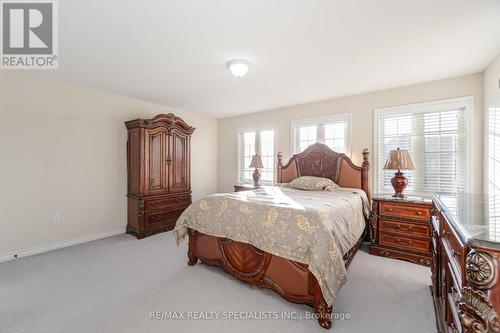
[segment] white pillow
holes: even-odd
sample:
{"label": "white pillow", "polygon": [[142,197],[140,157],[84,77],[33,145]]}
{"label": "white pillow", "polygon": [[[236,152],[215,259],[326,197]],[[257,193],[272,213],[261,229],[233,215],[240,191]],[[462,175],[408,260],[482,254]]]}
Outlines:
{"label": "white pillow", "polygon": [[331,192],[337,186],[331,179],[327,178],[318,177],[310,176],[303,176],[294,179],[289,183],[287,187],[304,190],[315,191],[322,191],[329,187]]}
{"label": "white pillow", "polygon": [[331,192],[338,191],[340,188],[340,186],[335,183],[332,184],[327,186],[326,186],[324,190],[327,191]]}

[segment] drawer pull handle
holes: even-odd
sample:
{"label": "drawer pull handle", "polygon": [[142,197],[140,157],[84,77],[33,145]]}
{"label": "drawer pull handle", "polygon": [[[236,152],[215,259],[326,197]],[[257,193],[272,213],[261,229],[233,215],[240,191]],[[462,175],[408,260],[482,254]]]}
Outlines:
{"label": "drawer pull handle", "polygon": [[388,211],[392,212],[393,210],[393,208],[388,208]]}
{"label": "drawer pull handle", "polygon": [[388,257],[390,255],[389,252],[382,250],[379,252],[381,256]]}
{"label": "drawer pull handle", "polygon": [[403,240],[399,238],[396,238],[396,241],[401,244],[405,244],[407,245],[412,244],[412,241],[410,240]]}
{"label": "drawer pull handle", "polygon": [[399,230],[406,231],[410,231],[414,228],[412,226],[404,227],[399,224],[396,224],[396,226]]}
{"label": "drawer pull handle", "polygon": [[416,213],[419,217],[420,216],[422,215],[422,211],[416,211]]}
{"label": "drawer pull handle", "polygon": [[458,256],[459,258],[461,255],[461,254],[455,250],[453,250],[453,256],[456,257]]}
{"label": "drawer pull handle", "polygon": [[152,216],[151,219],[153,221],[159,221],[161,218],[161,216]]}

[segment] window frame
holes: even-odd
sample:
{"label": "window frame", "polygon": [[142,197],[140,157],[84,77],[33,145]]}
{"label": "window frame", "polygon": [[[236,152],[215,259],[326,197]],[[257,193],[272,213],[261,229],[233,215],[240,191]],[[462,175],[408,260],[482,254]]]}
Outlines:
{"label": "window frame", "polygon": [[305,118],[292,120],[290,129],[291,137],[291,142],[290,146],[294,155],[300,152],[297,131],[297,127],[302,126],[308,126],[317,125],[317,135],[316,142],[324,143],[325,139],[324,134],[324,125],[328,123],[343,122],[347,122],[347,127],[344,139],[346,148],[345,154],[351,157],[351,132],[351,113],[338,113],[325,116],[310,118]]}
{"label": "window frame", "polygon": [[[464,127],[465,161],[464,166],[466,169],[464,176],[464,191],[468,192],[472,187],[470,151],[470,120],[474,105],[474,96],[462,96],[464,97],[450,98],[402,105],[387,107],[373,109],[373,178],[372,183],[373,193],[386,194],[393,193],[379,188],[379,178],[381,174],[379,167],[378,152],[379,154],[378,129],[379,125],[378,121],[380,116],[400,115],[407,113],[426,113],[434,111],[436,112],[443,111],[443,108],[447,106],[451,107],[464,108]],[[412,192],[412,194],[419,195],[428,195],[428,193],[418,192]]]}
{"label": "window frame", "polygon": [[490,165],[489,161],[490,145],[489,131],[490,119],[490,109],[500,109],[500,105],[496,106],[491,105],[484,107],[484,121],[483,125],[484,133],[483,140],[484,144],[483,153],[483,187],[484,191],[482,192],[489,194],[489,169]]}
{"label": "window frame", "polygon": [[[275,122],[270,124],[264,124],[252,126],[241,127],[236,129],[236,184],[245,184],[241,182],[241,177],[242,165],[241,161],[242,147],[242,134],[246,132],[256,132],[256,140],[255,144],[256,148],[256,154],[257,152],[257,148],[260,155],[260,132],[267,130],[274,130],[273,145],[273,150],[274,154],[273,159],[273,178],[272,183],[275,183],[277,178],[276,170],[277,166],[277,127]],[[271,184],[267,181],[260,181],[264,184]]]}
{"label": "window frame", "polygon": [[[484,106],[484,121],[483,125],[484,130],[484,134],[483,141],[484,139],[483,158],[483,192],[488,194],[488,210],[489,218],[492,219],[498,218],[496,209],[497,197],[495,193],[491,193],[490,188],[490,122],[491,120],[490,113],[492,109],[496,110],[493,112],[500,112],[500,105],[496,104],[493,104]],[[495,236],[500,232],[494,228],[490,231],[490,235],[492,234]]]}

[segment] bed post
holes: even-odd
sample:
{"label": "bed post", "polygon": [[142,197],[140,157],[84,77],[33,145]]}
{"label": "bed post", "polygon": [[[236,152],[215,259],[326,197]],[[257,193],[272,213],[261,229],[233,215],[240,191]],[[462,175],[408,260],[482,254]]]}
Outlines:
{"label": "bed post", "polygon": [[309,277],[314,283],[314,309],[316,313],[318,322],[320,326],[326,329],[330,329],[332,325],[331,317],[333,306],[328,306],[326,302],[323,297],[321,289],[317,280],[313,275],[313,274],[309,272]]}
{"label": "bed post", "polygon": [[362,153],[363,157],[362,170],[362,189],[364,190],[368,197],[370,204],[371,202],[371,197],[369,179],[369,170],[370,166],[369,157],[369,150],[368,148],[364,148]]}
{"label": "bed post", "polygon": [[282,173],[281,175],[283,164],[282,162],[283,154],[282,152],[278,152],[277,156],[278,160],[277,169],[277,183],[281,183],[282,181]]}
{"label": "bed post", "polygon": [[188,246],[189,247],[188,252],[188,265],[192,266],[196,264],[198,260],[198,258],[196,254],[197,246],[197,242],[198,234],[196,230],[192,229],[188,229],[188,233],[189,237]]}

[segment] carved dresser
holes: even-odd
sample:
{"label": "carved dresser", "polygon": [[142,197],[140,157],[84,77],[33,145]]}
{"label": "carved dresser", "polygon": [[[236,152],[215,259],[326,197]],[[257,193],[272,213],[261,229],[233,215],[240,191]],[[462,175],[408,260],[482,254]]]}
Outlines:
{"label": "carved dresser", "polygon": [[370,235],[371,241],[370,254],[408,261],[425,266],[431,266],[431,238],[430,227],[432,203],[430,198],[411,196],[404,198],[394,198],[390,195],[375,195],[372,199],[373,203],[370,218]]}
{"label": "carved dresser", "polygon": [[187,124],[180,118],[171,113],[164,115],[158,115],[151,119],[136,119],[125,123],[128,130],[127,152],[128,186],[128,217],[127,232],[141,238],[157,233],[173,229],[178,217],[191,203],[190,166],[190,143],[191,135],[195,129]]}
{"label": "carved dresser", "polygon": [[434,194],[433,200],[434,210],[434,215],[432,219],[432,249],[433,253],[432,272],[432,291],[436,312],[436,318],[440,332],[456,332],[473,333],[500,332],[500,218],[495,216],[489,216],[488,196],[480,194],[470,194],[463,193],[451,195]]}

